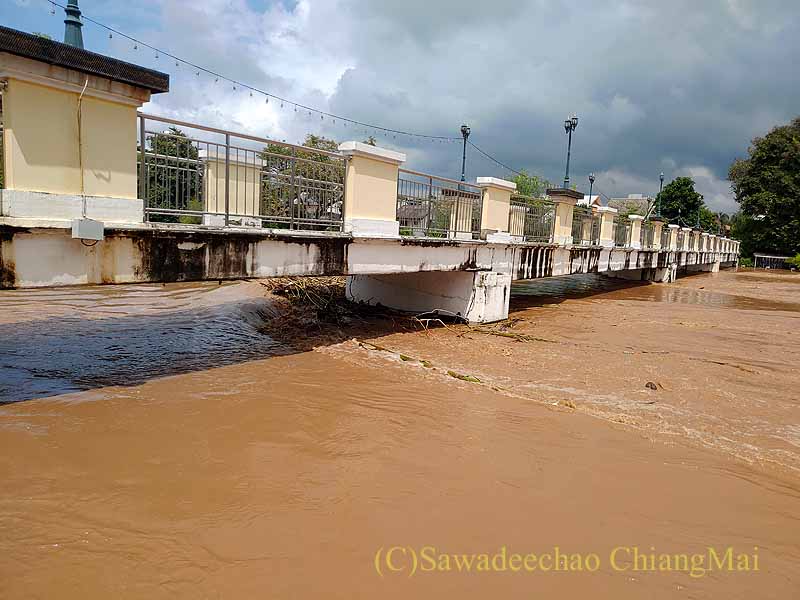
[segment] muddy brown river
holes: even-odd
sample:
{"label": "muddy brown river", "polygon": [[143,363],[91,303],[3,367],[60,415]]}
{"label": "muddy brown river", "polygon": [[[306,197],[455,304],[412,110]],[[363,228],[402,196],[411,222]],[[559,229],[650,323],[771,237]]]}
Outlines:
{"label": "muddy brown river", "polygon": [[127,286],[0,292],[0,438],[0,598],[795,598],[800,592],[800,278],[787,274],[725,273],[645,286],[588,277],[531,282],[515,286],[510,327],[452,327],[413,332],[360,329],[302,352],[267,335],[264,325],[276,310],[257,283]]}

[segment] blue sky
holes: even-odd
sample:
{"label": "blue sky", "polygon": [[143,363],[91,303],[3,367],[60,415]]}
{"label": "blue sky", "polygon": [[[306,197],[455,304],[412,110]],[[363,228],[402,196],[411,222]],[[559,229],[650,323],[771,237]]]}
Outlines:
{"label": "blue sky", "polygon": [[[590,170],[598,177],[594,188],[610,195],[657,192],[658,174],[692,176],[712,209],[735,211],[726,176],[730,161],[745,154],[750,139],[797,116],[800,85],[794,60],[800,55],[800,9],[796,0],[615,1],[495,0],[491,3],[466,3],[461,0],[201,0],[80,0],[84,14],[189,60],[292,100],[355,119],[404,130],[456,137],[462,121],[471,124],[474,142],[510,166],[525,168],[557,182],[563,178],[566,144],[562,122],[575,111],[581,119],[573,140],[572,181],[584,187]],[[171,73],[172,92],[155,98],[147,111],[279,139],[299,142],[306,133],[323,134],[341,141],[372,134],[264,101],[165,60],[87,23],[84,29],[86,48]],[[410,167],[452,177],[460,172],[460,145],[433,143],[377,134],[379,144],[407,152]],[[51,15],[46,0],[0,0],[0,22],[9,27],[63,37],[63,14]],[[510,175],[475,152],[469,152],[468,176]]]}

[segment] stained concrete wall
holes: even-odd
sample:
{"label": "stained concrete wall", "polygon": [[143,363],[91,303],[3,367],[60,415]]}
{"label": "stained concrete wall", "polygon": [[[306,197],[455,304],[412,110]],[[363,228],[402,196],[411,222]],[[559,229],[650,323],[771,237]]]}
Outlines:
{"label": "stained concrete wall", "polygon": [[350,236],[294,232],[279,233],[260,230],[214,230],[146,225],[106,229],[106,239],[90,247],[72,238],[68,229],[11,227],[0,224],[2,287],[31,287],[74,284],[219,279],[292,275],[388,275],[424,272],[444,272],[489,271],[506,275],[513,279],[529,279],[570,274],[667,268],[673,266],[682,272],[714,264],[735,265],[736,255],[712,253],[640,251],[629,249],[585,248],[475,241],[356,238]]}

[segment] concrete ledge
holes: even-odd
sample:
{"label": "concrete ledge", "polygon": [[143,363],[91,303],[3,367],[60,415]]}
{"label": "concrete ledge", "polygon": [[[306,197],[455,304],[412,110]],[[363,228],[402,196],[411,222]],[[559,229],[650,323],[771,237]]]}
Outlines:
{"label": "concrete ledge", "polygon": [[355,141],[347,141],[339,145],[338,149],[346,156],[359,156],[390,163],[398,165],[406,161],[406,154]]}
{"label": "concrete ledge", "polygon": [[71,224],[72,220],[84,217],[99,221],[121,223],[140,223],[144,221],[143,201],[138,199],[69,195],[17,190],[0,190],[0,217],[23,219],[39,219],[50,222],[57,221],[66,221]]}
{"label": "concrete ledge", "polygon": [[391,238],[395,239],[400,237],[399,232],[399,222],[395,220],[394,221],[371,219],[353,218],[351,219],[346,219],[344,225],[345,232],[350,234],[354,237],[383,238]]}
{"label": "concrete ledge", "polygon": [[477,187],[481,188],[490,187],[495,187],[507,190],[515,191],[517,187],[516,183],[493,177],[479,177],[476,179]]}

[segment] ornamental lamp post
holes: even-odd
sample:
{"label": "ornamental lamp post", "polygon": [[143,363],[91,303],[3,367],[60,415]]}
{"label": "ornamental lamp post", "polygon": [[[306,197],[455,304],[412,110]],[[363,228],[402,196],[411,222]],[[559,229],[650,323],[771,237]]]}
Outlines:
{"label": "ornamental lamp post", "polygon": [[578,126],[578,117],[574,113],[572,116],[564,121],[565,132],[568,134],[568,149],[564,182],[564,188],[569,189],[569,167],[571,151],[571,140],[572,134]]}
{"label": "ornamental lamp post", "polygon": [[590,183],[589,204],[589,206],[591,206],[593,201],[592,198],[593,183],[595,182],[595,177],[593,173],[590,173],[588,178]]}
{"label": "ornamental lamp post", "polygon": [[460,127],[460,129],[463,139],[462,169],[461,176],[461,181],[465,183],[465,171],[466,151],[467,141],[471,131],[470,127],[465,124]]}
{"label": "ornamental lamp post", "polygon": [[663,190],[664,174],[665,173],[661,172],[659,177],[660,183],[659,193],[657,197],[656,204],[656,217],[661,217],[661,194]]}

